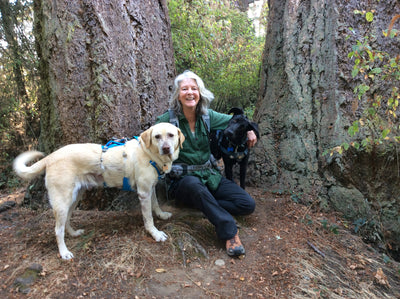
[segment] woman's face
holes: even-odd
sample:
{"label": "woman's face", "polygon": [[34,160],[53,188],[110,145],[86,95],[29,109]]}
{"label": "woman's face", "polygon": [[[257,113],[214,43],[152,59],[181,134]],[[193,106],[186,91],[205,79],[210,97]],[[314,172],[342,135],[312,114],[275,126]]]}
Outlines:
{"label": "woman's face", "polygon": [[200,99],[200,95],[198,86],[195,80],[193,79],[185,78],[187,79],[183,79],[180,83],[180,87],[178,100],[181,102],[183,109],[195,109]]}

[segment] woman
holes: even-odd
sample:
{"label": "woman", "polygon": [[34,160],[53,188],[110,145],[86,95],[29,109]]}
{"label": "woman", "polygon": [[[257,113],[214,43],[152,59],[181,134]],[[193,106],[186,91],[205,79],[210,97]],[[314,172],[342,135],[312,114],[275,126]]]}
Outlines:
{"label": "woman", "polygon": [[[201,78],[191,71],[187,71],[177,76],[174,82],[174,91],[169,103],[170,108],[177,119],[179,127],[186,138],[178,158],[175,162],[186,167],[186,173],[172,183],[170,190],[178,203],[182,203],[201,210],[215,227],[217,235],[221,240],[226,240],[226,248],[228,256],[239,256],[245,254],[245,250],[239,238],[238,231],[233,215],[247,215],[253,212],[255,208],[255,201],[250,195],[235,183],[221,176],[219,172],[209,166],[210,148],[207,128],[202,116],[208,114],[210,129],[214,130],[225,129],[232,116],[216,112],[208,108],[214,96],[205,86]],[[253,147],[257,140],[254,131],[248,131],[248,146]],[[157,122],[170,122],[171,113],[167,112],[157,118]]]}

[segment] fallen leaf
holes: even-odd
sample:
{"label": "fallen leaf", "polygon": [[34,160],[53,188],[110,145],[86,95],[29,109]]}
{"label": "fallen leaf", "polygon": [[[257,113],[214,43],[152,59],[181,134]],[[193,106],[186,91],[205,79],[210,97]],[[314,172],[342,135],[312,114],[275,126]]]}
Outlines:
{"label": "fallen leaf", "polygon": [[276,271],[272,273],[272,275],[273,277],[278,275],[279,274],[278,271]]}
{"label": "fallen leaf", "polygon": [[375,278],[375,282],[381,285],[383,285],[389,287],[390,287],[386,276],[383,272],[382,268],[378,268],[376,273],[374,277]]}
{"label": "fallen leaf", "polygon": [[157,268],[155,271],[158,273],[163,273],[168,272],[163,268]]}

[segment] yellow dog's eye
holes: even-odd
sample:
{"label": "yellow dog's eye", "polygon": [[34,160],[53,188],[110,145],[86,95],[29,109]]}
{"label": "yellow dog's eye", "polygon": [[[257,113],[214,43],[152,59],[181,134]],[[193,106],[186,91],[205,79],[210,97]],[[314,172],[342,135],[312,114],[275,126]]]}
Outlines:
{"label": "yellow dog's eye", "polygon": [[172,133],[168,133],[168,137],[172,138],[173,136],[174,138],[174,134]]}
{"label": "yellow dog's eye", "polygon": [[155,138],[156,139],[160,139],[162,137],[160,136],[162,135],[158,134],[154,136]]}

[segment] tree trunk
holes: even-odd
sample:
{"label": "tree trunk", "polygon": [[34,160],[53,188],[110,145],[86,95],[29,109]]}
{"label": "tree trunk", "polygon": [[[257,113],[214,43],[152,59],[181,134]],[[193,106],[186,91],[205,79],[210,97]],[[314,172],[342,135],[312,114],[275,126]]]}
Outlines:
{"label": "tree trunk", "polygon": [[61,145],[80,142],[89,142],[104,143],[112,137],[132,137],[150,126],[158,115],[166,109],[175,71],[170,33],[170,25],[165,0],[95,1],[84,0],[78,1],[44,1],[36,0],[35,5],[36,20],[35,27],[38,53],[41,60],[42,91],[41,96],[41,128],[40,145],[45,152],[50,152]]}
{"label": "tree trunk", "polygon": [[[306,202],[313,198],[318,198],[322,207],[332,207],[342,212],[355,221],[361,219],[371,225],[365,235],[371,238],[378,233],[383,241],[386,236],[394,248],[400,248],[400,224],[395,212],[400,209],[400,203],[397,195],[400,191],[397,162],[387,163],[393,160],[393,151],[387,151],[382,154],[350,151],[341,156],[322,156],[323,151],[349,140],[347,132],[349,126],[355,119],[355,97],[352,91],[357,84],[351,75],[353,63],[347,56],[353,45],[365,35],[373,33],[376,37],[376,44],[393,54],[398,52],[400,40],[384,38],[381,31],[387,29],[392,17],[400,13],[400,3],[396,0],[382,1],[352,0],[327,1],[329,0],[285,1],[269,0],[269,18],[263,63],[260,95],[255,114],[255,120],[259,122],[262,138],[255,150],[257,171],[260,181],[274,189],[286,190],[295,194],[294,198]],[[363,15],[354,13],[355,10],[374,11],[374,21],[370,24]],[[384,229],[371,224],[384,214],[382,221]],[[355,34],[350,34],[351,27]]]}
{"label": "tree trunk", "polygon": [[[152,125],[156,117],[164,112],[171,92],[175,72],[169,19],[165,0],[101,0],[97,1],[85,0],[76,1],[64,0],[57,1],[37,0],[34,2],[35,20],[34,29],[38,55],[40,59],[41,89],[40,103],[41,119],[41,130],[39,145],[42,151],[49,153],[65,144],[91,142],[104,144],[113,137],[131,137],[137,135]],[[86,207],[108,208],[116,193],[107,191],[91,192]],[[28,195],[28,199],[42,199],[43,186],[35,184]]]}

